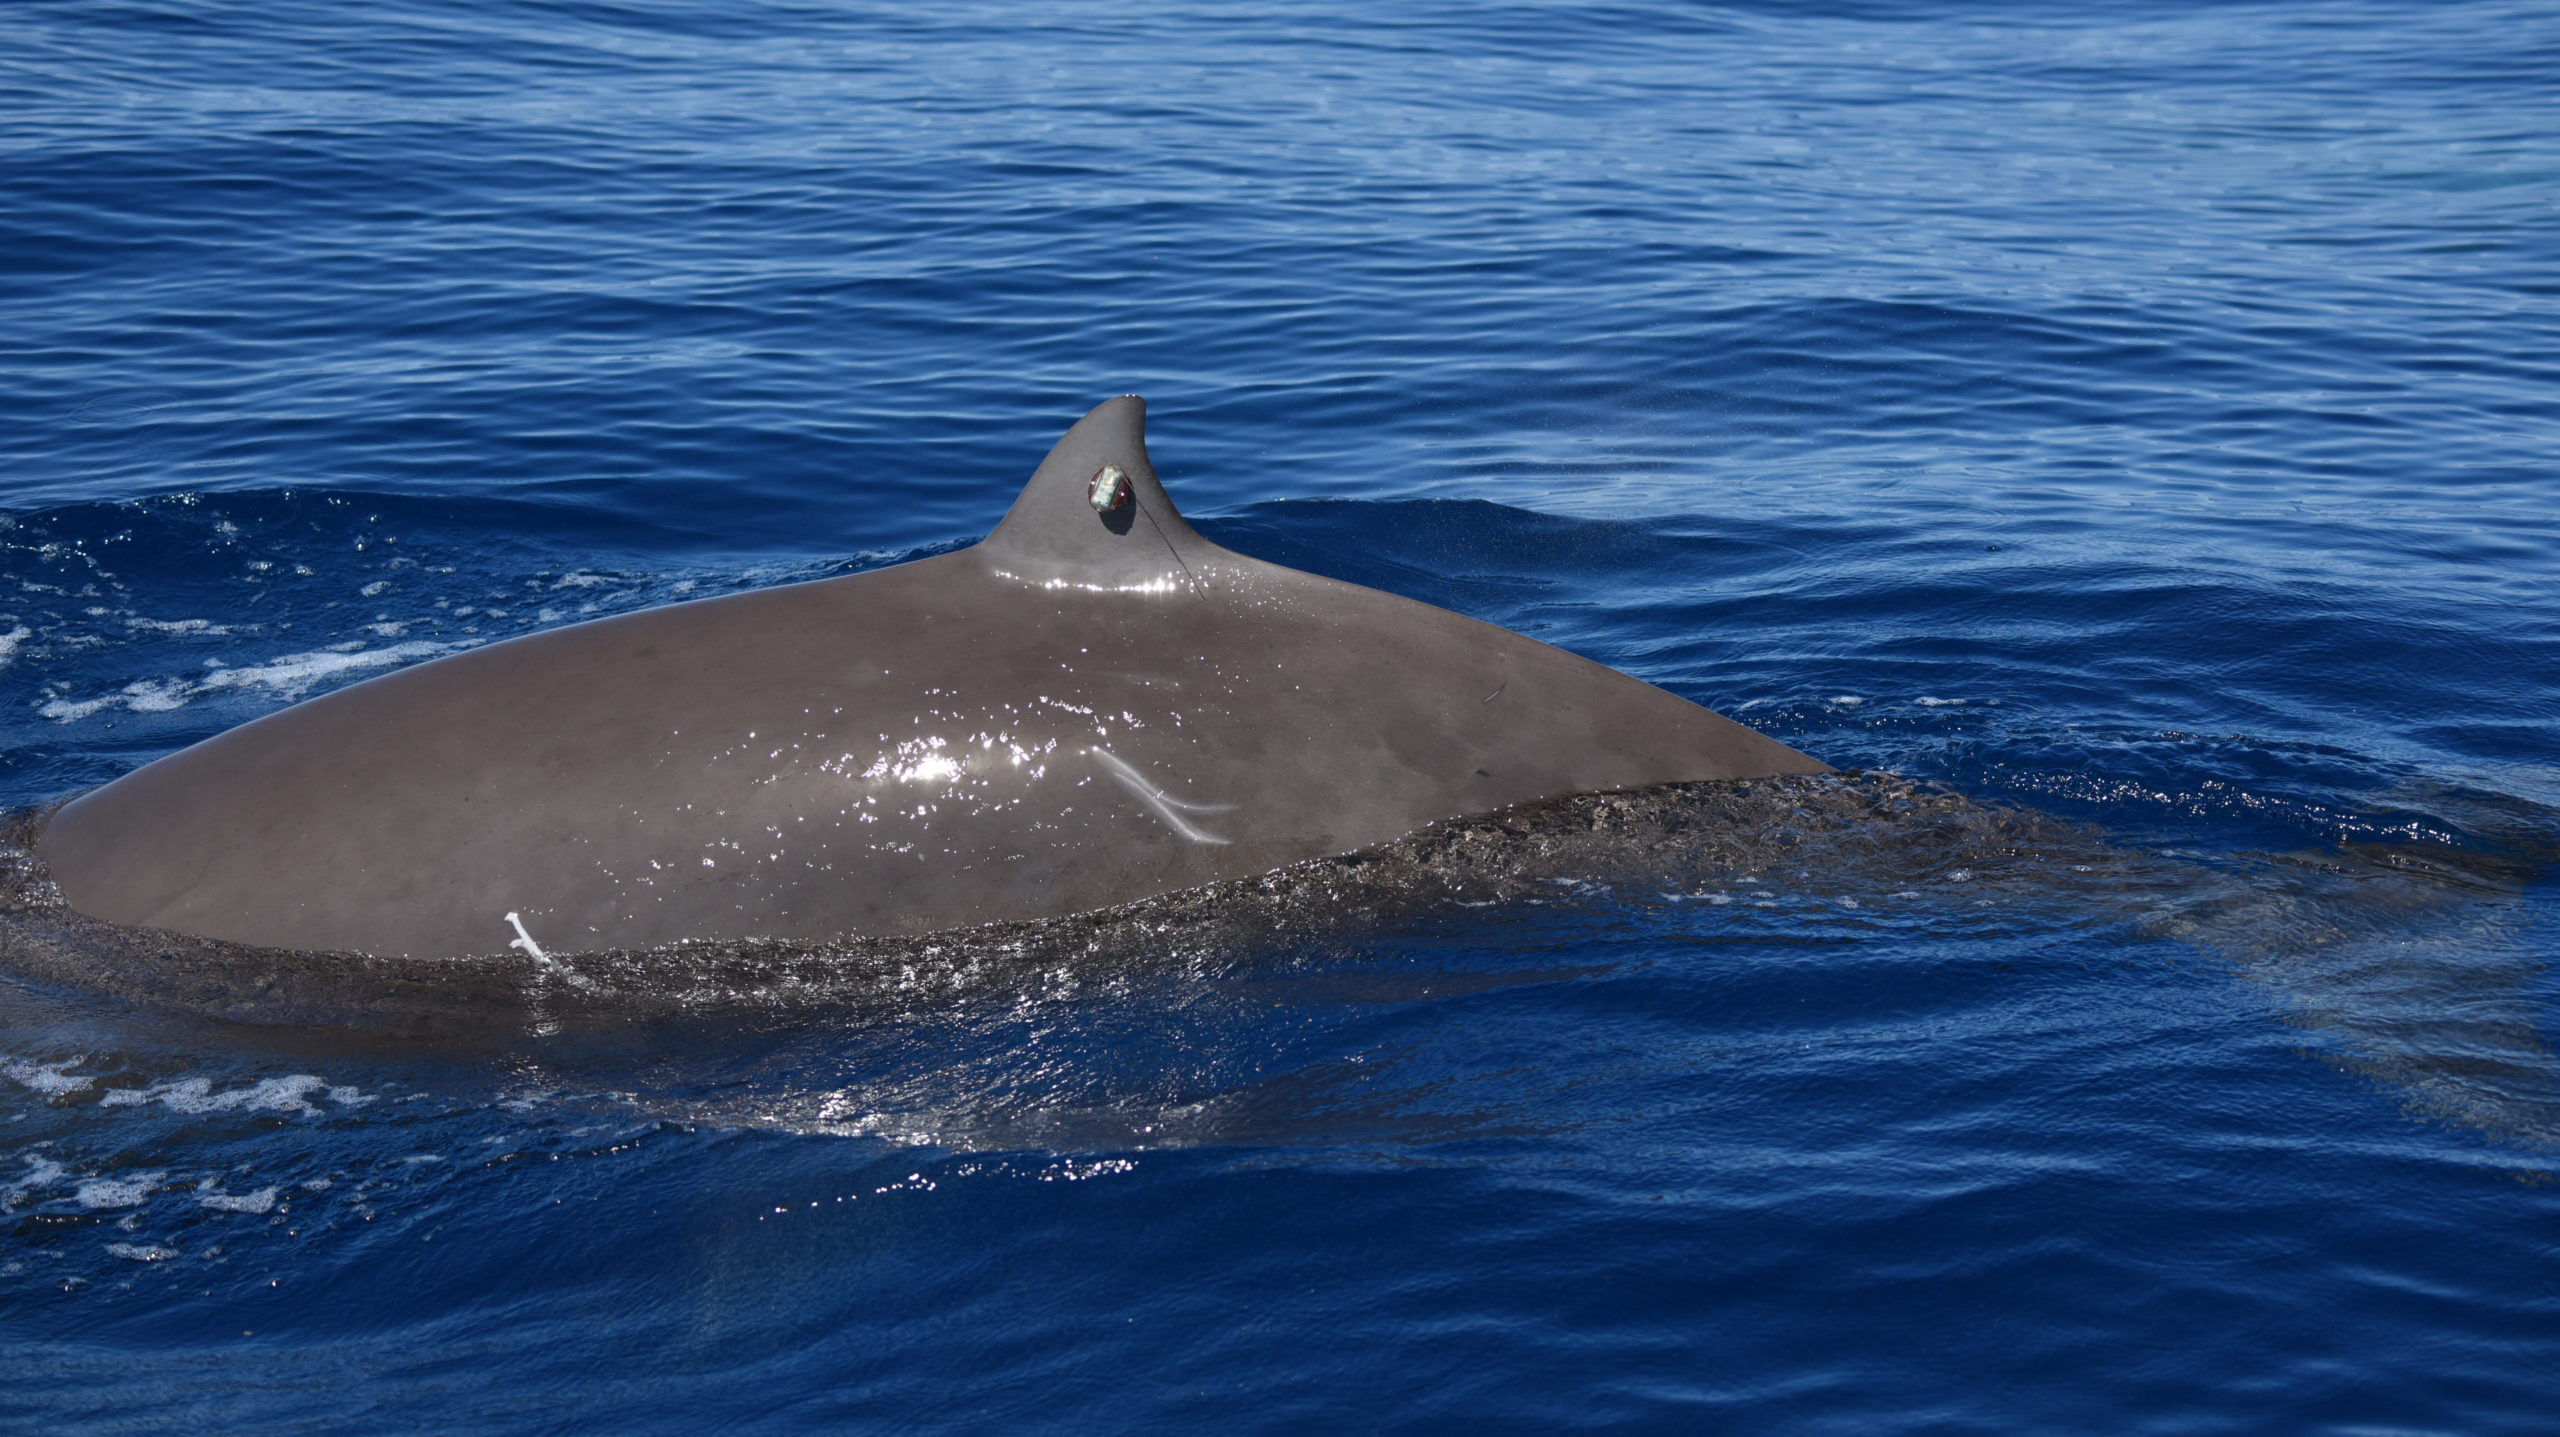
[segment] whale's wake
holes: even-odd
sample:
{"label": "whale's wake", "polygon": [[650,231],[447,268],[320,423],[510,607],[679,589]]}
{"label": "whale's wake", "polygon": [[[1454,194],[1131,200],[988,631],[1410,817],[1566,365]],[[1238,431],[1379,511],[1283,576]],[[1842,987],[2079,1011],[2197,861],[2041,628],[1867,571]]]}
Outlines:
{"label": "whale's wake", "polygon": [[[2419,1109],[2536,1146],[2560,1147],[2560,1078],[2533,986],[2540,973],[2521,937],[2525,891],[2555,857],[2548,814],[2530,807],[2470,808],[2470,845],[2349,846],[2312,853],[2210,855],[2117,842],[2098,829],[1881,773],[1686,784],[1558,799],[1430,826],[1393,844],[1065,918],[839,942],[685,942],[653,949],[414,960],[263,949],[105,923],[63,906],[26,843],[38,815],[18,814],[0,835],[0,964],[21,977],[240,1023],[479,1044],[690,1023],[755,1027],[907,1021],[951,1006],[1143,978],[1242,978],[1306,970],[1380,935],[1483,943],[1562,920],[1676,927],[1693,938],[1711,920],[1746,938],[1774,916],[1818,904],[1833,942],[1922,923],[1944,937],[2046,924],[2133,956],[2162,938],[2211,954],[2259,987],[2325,1058],[2388,1083]],[[759,1097],[759,1112],[826,1124],[842,1097],[820,1091],[798,1106]],[[1441,973],[1414,979],[1412,997],[1450,989]]]}

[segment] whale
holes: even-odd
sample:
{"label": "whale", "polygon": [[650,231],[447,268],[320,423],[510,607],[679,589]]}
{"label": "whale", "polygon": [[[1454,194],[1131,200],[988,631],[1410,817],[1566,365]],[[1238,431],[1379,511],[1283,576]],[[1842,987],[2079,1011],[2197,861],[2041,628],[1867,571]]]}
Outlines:
{"label": "whale", "polygon": [[1078,914],[1378,846],[1437,822],[1557,797],[1684,782],[1830,773],[1820,761],[1663,689],[1517,633],[1430,605],[1254,559],[1202,537],[1174,507],[1146,450],[1144,400],[1128,394],[1097,405],[1061,436],[984,540],[887,568],[608,616],[447,655],[303,701],[148,763],[42,816],[31,844],[68,908],[103,922],[263,948],[415,959],[647,950],[698,942],[894,937]]}

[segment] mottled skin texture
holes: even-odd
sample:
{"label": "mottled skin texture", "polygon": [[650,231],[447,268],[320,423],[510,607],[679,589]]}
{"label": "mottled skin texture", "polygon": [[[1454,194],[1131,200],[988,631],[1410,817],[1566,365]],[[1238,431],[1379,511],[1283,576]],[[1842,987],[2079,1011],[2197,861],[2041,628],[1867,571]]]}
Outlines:
{"label": "mottled skin texture", "polygon": [[[1141,401],[1128,396],[1097,407],[1060,440],[995,533],[973,548],[876,572],[661,608],[525,637],[399,671],[268,716],[149,765],[56,811],[36,846],[71,907],[101,919],[268,947],[428,957],[504,951],[513,911],[546,950],[638,949],[681,940],[896,935],[1069,914],[1375,845],[1437,820],[1569,793],[1827,770],[1815,760],[1654,687],[1511,632],[1390,595],[1264,563],[1210,544],[1178,517],[1147,462]],[[1133,503],[1100,516],[1087,483],[1107,463],[1128,472]]]}

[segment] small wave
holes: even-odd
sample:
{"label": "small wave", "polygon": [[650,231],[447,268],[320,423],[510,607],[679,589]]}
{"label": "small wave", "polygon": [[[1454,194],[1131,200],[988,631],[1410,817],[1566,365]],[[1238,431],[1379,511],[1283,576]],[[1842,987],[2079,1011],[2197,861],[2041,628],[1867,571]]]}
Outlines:
{"label": "small wave", "polygon": [[81,1091],[91,1087],[95,1079],[89,1076],[70,1073],[65,1071],[83,1061],[77,1057],[46,1064],[20,1060],[0,1060],[0,1075],[25,1087],[50,1097]]}
{"label": "small wave", "polygon": [[[129,616],[123,621],[128,628],[136,631],[172,635],[207,636],[228,636],[240,632],[243,626],[217,623],[206,619],[161,620],[138,616]],[[248,629],[255,629],[257,625],[247,625]]]}
{"label": "small wave", "polygon": [[59,1185],[68,1175],[68,1170],[61,1162],[37,1153],[26,1153],[19,1156],[28,1164],[26,1172],[16,1181],[0,1188],[0,1213],[13,1209],[29,1194]]}

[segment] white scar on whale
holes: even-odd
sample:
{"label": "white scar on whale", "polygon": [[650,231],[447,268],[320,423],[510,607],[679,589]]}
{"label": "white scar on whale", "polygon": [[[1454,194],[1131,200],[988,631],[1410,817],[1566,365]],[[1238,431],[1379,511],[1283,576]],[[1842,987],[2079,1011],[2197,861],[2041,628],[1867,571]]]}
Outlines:
{"label": "white scar on whale", "polygon": [[1183,816],[1183,812],[1208,813],[1228,811],[1233,805],[1209,805],[1186,802],[1168,795],[1107,749],[1096,746],[1088,749],[1122,785],[1142,800],[1157,816],[1182,836],[1196,843],[1225,844],[1228,840],[1197,828]]}

